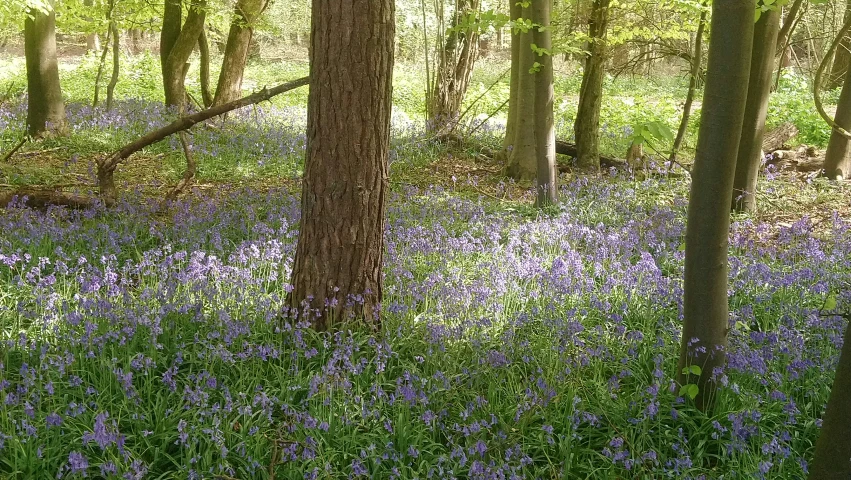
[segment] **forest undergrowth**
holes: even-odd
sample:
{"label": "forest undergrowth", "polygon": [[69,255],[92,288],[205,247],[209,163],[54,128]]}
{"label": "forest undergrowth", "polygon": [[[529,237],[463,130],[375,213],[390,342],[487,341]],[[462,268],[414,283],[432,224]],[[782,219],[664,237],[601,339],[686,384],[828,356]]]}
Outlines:
{"label": "forest undergrowth", "polygon": [[[315,333],[284,308],[300,215],[298,181],[304,147],[303,110],[284,105],[266,105],[230,116],[228,123],[196,128],[191,140],[199,158],[198,184],[185,198],[166,206],[157,201],[184,168],[176,140],[160,143],[119,167],[122,198],[113,208],[32,210],[11,204],[0,218],[0,478],[450,478],[469,479],[514,478],[804,478],[833,376],[851,298],[851,224],[848,219],[849,187],[806,175],[766,170],[759,186],[760,213],[735,216],[730,233],[730,345],[716,410],[708,422],[675,383],[682,317],[684,226],[689,177],[682,173],[667,179],[660,164],[645,172],[605,171],[598,177],[563,175],[558,207],[534,210],[528,186],[502,180],[498,166],[472,150],[457,150],[432,142],[416,123],[395,117],[384,267],[386,286],[382,332]],[[156,103],[124,100],[110,113],[78,103],[67,106],[71,135],[33,144],[1,167],[5,190],[27,185],[63,185],[86,192],[94,178],[90,160],[167,121],[171,115]],[[0,107],[0,128],[5,141],[21,130],[26,110],[14,100]],[[499,124],[488,124],[475,134],[481,143],[498,142]]]}

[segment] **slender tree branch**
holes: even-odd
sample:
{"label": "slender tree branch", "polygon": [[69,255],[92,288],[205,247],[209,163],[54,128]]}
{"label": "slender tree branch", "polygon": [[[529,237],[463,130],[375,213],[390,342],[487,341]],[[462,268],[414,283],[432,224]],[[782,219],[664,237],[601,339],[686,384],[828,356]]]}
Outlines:
{"label": "slender tree branch", "polygon": [[848,139],[851,139],[851,133],[836,124],[834,120],[826,113],[820,97],[820,92],[822,77],[827,64],[833,57],[836,50],[843,38],[851,29],[851,15],[844,23],[837,36],[824,56],[816,72],[813,88],[814,100],[815,105],[819,114],[826,123],[836,132]]}

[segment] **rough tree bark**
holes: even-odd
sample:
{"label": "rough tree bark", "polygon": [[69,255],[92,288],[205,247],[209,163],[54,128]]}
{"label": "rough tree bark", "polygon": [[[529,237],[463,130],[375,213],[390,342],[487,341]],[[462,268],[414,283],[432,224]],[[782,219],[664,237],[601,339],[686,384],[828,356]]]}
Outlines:
{"label": "rough tree bark", "polygon": [[603,80],[605,71],[606,53],[606,41],[609,17],[609,10],[610,0],[594,0],[592,14],[589,23],[589,35],[591,39],[588,55],[585,60],[578,109],[574,127],[576,143],[579,150],[576,160],[578,169],[593,171],[599,170],[599,130]]}
{"label": "rough tree bark", "polygon": [[462,103],[471,79],[475,62],[478,54],[478,41],[479,37],[477,27],[470,29],[459,29],[458,26],[467,15],[477,13],[480,8],[480,0],[459,0],[451,22],[451,26],[440,54],[435,77],[433,92],[428,107],[429,125],[436,131],[451,130],[458,119]]}
{"label": "rough tree bark", "polygon": [[65,125],[65,112],[59,77],[55,37],[55,13],[53,0],[48,0],[47,5],[50,11],[45,13],[37,9],[30,9],[27,14],[24,27],[28,98],[27,121],[28,135],[38,136],[51,131],[62,131]]}
{"label": "rough tree bark", "polygon": [[267,0],[239,0],[236,5],[225,48],[222,66],[214,99],[213,105],[223,104],[240,97],[243,75],[253,34],[253,26],[268,4]]}
{"label": "rough tree bark", "polygon": [[762,158],[761,152],[772,79],[775,63],[775,50],[779,28],[780,17],[778,8],[762,13],[755,25],[746,104],[743,124],[736,163],[732,197],[732,210],[742,212],[754,212],[757,207],[756,187]]}
{"label": "rough tree bark", "polygon": [[303,180],[301,226],[294,262],[288,304],[320,331],[351,321],[361,321],[375,329],[380,328],[381,317],[383,241],[388,180],[388,164],[395,23],[394,0],[313,0],[310,58],[310,90],[308,106],[306,160]]}
{"label": "rough tree bark", "polygon": [[[848,179],[851,175],[851,141],[844,135],[833,128],[825,156],[824,175],[831,179]],[[834,121],[839,127],[851,132],[851,67],[845,72],[845,79],[838,102]]]}
{"label": "rough tree bark", "polygon": [[703,55],[703,36],[706,24],[707,16],[707,11],[705,8],[701,13],[697,30],[695,34],[695,42],[693,54],[691,57],[691,62],[689,76],[689,85],[680,124],[674,141],[669,159],[671,166],[677,159],[677,154],[682,145],[685,135],[687,131],[697,87]]}
{"label": "rough tree bark", "polygon": [[815,446],[814,457],[809,470],[809,480],[846,480],[851,478],[851,413],[851,356],[851,322],[844,333],[844,341],[825,413],[822,419],[822,429]]}
{"label": "rough tree bark", "polygon": [[[743,123],[753,39],[755,0],[713,0],[707,75],[687,218],[684,287],[684,318],[681,349],[677,375],[681,385],[695,384],[698,389],[695,401],[698,408],[705,411],[712,410],[717,390],[716,369],[724,367],[726,359],[728,320],[728,236],[730,221],[730,206],[736,157]],[[699,374],[682,369],[695,365],[701,369]]]}

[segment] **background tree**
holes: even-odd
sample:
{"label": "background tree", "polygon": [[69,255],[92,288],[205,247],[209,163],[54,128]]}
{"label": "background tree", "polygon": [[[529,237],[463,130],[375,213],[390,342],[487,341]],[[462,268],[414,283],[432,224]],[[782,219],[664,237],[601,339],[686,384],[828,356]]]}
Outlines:
{"label": "background tree", "polygon": [[[851,140],[846,135],[834,128],[832,131],[825,156],[824,170],[827,177],[833,179],[848,179],[851,173]],[[835,125],[847,131],[851,131],[851,67],[845,71],[845,80],[840,94],[834,119]]]}
{"label": "background tree", "polygon": [[678,374],[680,383],[695,399],[698,409],[711,410],[717,389],[715,369],[725,365],[728,327],[728,237],[730,221],[729,214],[735,165],[743,123],[748,84],[753,37],[755,1],[731,0],[713,0],[706,84],[687,216],[684,286],[684,320]]}
{"label": "background tree", "polygon": [[267,0],[239,0],[235,7],[226,45],[213,104],[217,105],[229,102],[240,97],[242,93],[241,89],[244,70],[247,61],[255,24],[262,13],[268,5]]}
{"label": "background tree", "polygon": [[508,117],[502,155],[505,161],[507,175],[516,179],[535,180],[538,193],[537,201],[540,206],[553,202],[556,194],[555,149],[555,138],[553,126],[553,86],[550,18],[551,0],[518,2],[511,5],[512,34],[511,39],[511,72]]}
{"label": "background tree", "polygon": [[677,159],[677,155],[685,138],[691,115],[694,100],[697,90],[697,85],[699,80],[703,57],[703,39],[708,10],[703,4],[697,29],[694,36],[695,39],[693,53],[689,61],[690,66],[689,73],[689,84],[679,127],[671,149],[669,161],[672,165]]}
{"label": "background tree", "polygon": [[383,289],[382,266],[387,186],[395,18],[393,0],[354,0],[349,3],[336,0],[313,0],[306,158],[303,180],[301,228],[295,255],[289,304],[296,309],[306,305],[315,310],[311,318],[316,329],[324,330],[351,319],[362,319],[377,329],[380,325],[380,305]]}
{"label": "background tree", "polygon": [[755,25],[748,86],[747,99],[736,164],[732,198],[732,208],[736,211],[755,211],[757,206],[756,193],[757,181],[762,160],[761,148],[762,146],[773,72],[775,64],[775,50],[780,23],[780,10],[776,7],[759,8],[760,15]]}
{"label": "background tree", "polygon": [[166,105],[176,106],[182,109],[186,102],[185,80],[188,68],[188,61],[196,45],[204,27],[206,12],[206,0],[196,0],[191,3],[185,22],[181,25],[182,13],[182,7],[181,0],[166,0],[163,12],[163,20],[160,44],[160,53]]}
{"label": "background tree", "polygon": [[27,79],[28,104],[27,113],[27,127],[29,135],[38,136],[50,131],[61,131],[65,126],[65,112],[59,77],[55,35],[55,13],[53,1],[49,0],[47,2],[30,8],[27,12],[24,24],[24,33]]}
{"label": "background tree", "polygon": [[[843,36],[836,51],[828,80],[826,86],[829,90],[842,86],[846,73],[851,65],[851,32]],[[851,19],[851,0],[848,0],[845,6],[844,21]]]}
{"label": "background tree", "polygon": [[589,43],[588,54],[584,62],[583,74],[579,97],[579,104],[574,126],[577,149],[576,164],[581,169],[595,171],[599,169],[599,130],[603,80],[605,72],[606,52],[606,40],[609,18],[610,0],[594,0],[592,13],[589,24]]}
{"label": "background tree", "polygon": [[429,124],[439,132],[445,126],[451,127],[459,118],[462,103],[473,74],[473,69],[478,54],[479,30],[477,18],[481,4],[480,0],[459,0],[453,13],[451,23],[442,46],[438,51],[437,67],[434,76],[434,86],[427,105]]}

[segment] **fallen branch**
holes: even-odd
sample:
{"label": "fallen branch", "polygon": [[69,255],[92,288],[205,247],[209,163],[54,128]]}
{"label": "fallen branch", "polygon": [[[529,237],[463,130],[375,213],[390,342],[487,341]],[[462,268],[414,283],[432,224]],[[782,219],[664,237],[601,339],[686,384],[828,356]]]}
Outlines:
{"label": "fallen branch", "polygon": [[91,197],[82,195],[64,193],[51,190],[36,190],[23,188],[4,195],[0,196],[0,208],[5,208],[16,199],[23,205],[32,208],[43,210],[52,205],[63,206],[73,209],[87,209],[92,207],[98,202]]}
{"label": "fallen branch", "polygon": [[20,157],[25,158],[34,156],[38,156],[44,154],[49,153],[67,148],[68,147],[56,147],[54,148],[23,152],[18,155]]}
{"label": "fallen branch", "polygon": [[158,142],[173,134],[187,130],[196,124],[226,113],[239,108],[256,104],[288,91],[309,84],[309,76],[298,79],[269,89],[265,88],[260,91],[245,97],[182,117],[163,127],[153,131],[126,145],[117,151],[105,158],[98,160],[98,179],[100,194],[107,202],[113,201],[116,195],[113,174],[117,166],[131,155],[150,145]]}
{"label": "fallen branch", "polygon": [[[578,156],[576,145],[571,143],[560,140],[556,140],[556,154],[566,155],[575,158]],[[624,168],[628,165],[625,161],[617,158],[600,155],[600,163],[601,167],[608,168],[614,167],[615,168]]]}
{"label": "fallen branch", "polygon": [[14,146],[12,150],[7,153],[0,162],[1,163],[5,163],[31,138],[26,134],[19,142],[19,143]]}
{"label": "fallen branch", "polygon": [[766,153],[771,153],[782,149],[785,144],[799,133],[798,129],[791,121],[778,126],[770,131],[765,133],[762,145],[762,150]]}

